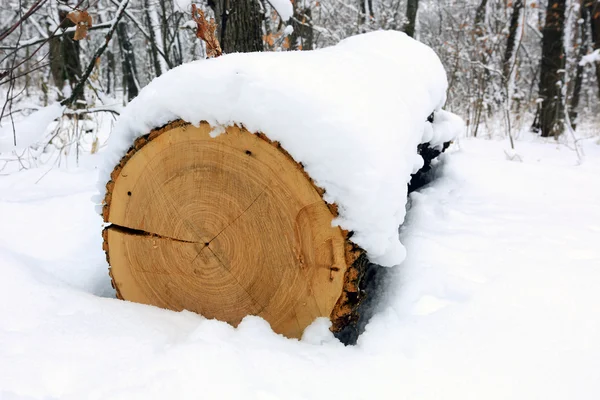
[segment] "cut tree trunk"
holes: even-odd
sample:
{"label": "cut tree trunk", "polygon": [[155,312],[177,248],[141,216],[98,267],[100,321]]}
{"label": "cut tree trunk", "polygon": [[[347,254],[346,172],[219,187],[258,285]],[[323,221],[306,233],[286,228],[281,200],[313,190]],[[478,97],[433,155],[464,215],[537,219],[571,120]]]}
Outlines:
{"label": "cut tree trunk", "polygon": [[[338,215],[337,206],[323,201],[324,191],[316,185],[304,170],[280,145],[261,134],[253,134],[243,128],[232,126],[216,137],[211,136],[212,128],[204,121],[198,128],[182,121],[175,121],[138,138],[113,171],[107,184],[102,217],[108,225],[103,231],[104,247],[110,268],[110,276],[118,298],[179,311],[187,310],[236,325],[247,315],[257,315],[268,321],[274,331],[289,337],[300,338],[306,327],[319,317],[330,318],[332,331],[344,344],[354,344],[372,313],[387,270],[369,262],[365,251],[350,241],[352,233],[331,225]],[[424,160],[424,167],[413,176],[408,191],[413,191],[429,181],[432,160],[448,147],[447,143],[440,148],[421,143],[417,150]]]}
{"label": "cut tree trunk", "polygon": [[103,214],[105,222],[111,224],[102,232],[113,285],[119,298],[175,310],[187,310],[236,325],[247,315],[258,315],[268,321],[275,332],[291,337],[301,337],[303,330],[318,317],[328,317],[332,322],[332,331],[338,332],[357,321],[357,308],[362,296],[359,286],[368,264],[364,251],[349,241],[349,233],[331,224],[337,213],[337,207],[326,203],[322,198],[323,192],[281,146],[260,134],[253,134],[242,128],[231,127],[215,138],[211,138],[211,128],[206,122],[197,127],[178,120],[137,139],[132,147],[115,168],[108,183]]}

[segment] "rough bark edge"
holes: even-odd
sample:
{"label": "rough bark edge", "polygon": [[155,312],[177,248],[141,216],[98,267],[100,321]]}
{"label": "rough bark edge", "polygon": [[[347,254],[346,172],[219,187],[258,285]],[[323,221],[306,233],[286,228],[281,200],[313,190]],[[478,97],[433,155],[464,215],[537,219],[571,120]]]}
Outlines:
{"label": "rough bark edge", "polygon": [[[347,333],[355,330],[360,318],[360,307],[367,294],[364,290],[369,283],[366,275],[369,269],[376,266],[369,262],[365,251],[350,240],[353,233],[342,229],[342,234],[345,240],[345,255],[347,267],[344,276],[343,290],[330,315],[332,325],[330,329],[343,343],[350,344],[355,342],[359,332]],[[105,222],[109,222],[109,210],[112,193],[115,183],[123,168],[133,155],[151,141],[165,132],[180,127],[185,127],[192,124],[181,120],[176,120],[154,129],[148,134],[138,137],[130,148],[113,170],[110,180],[106,185],[106,193],[103,203],[103,217]],[[419,145],[417,151],[424,159],[424,167],[413,176],[408,189],[409,193],[417,189],[427,181],[427,174],[431,168],[431,161],[436,158],[449,147],[450,142],[445,142],[441,149],[432,148],[426,143]],[[296,161],[281,145],[278,141],[273,141],[264,134],[259,132],[255,135],[275,147],[291,160],[312,185],[321,197],[325,194],[325,190],[317,186],[305,170],[302,164]],[[108,242],[108,228],[104,228],[103,233],[103,249],[106,255],[107,262],[110,266]],[[111,285],[115,289],[117,298],[124,300],[116,284],[109,266],[109,275],[111,279]],[[337,205],[328,203],[323,199],[333,216],[337,218],[339,214]]]}
{"label": "rough bark edge", "polygon": [[[348,325],[355,324],[359,320],[358,307],[366,294],[361,291],[361,281],[369,263],[364,250],[350,241],[353,232],[341,229],[345,242],[345,256],[347,267],[344,276],[344,281],[341,294],[330,315],[330,319],[332,323],[331,331],[335,333],[339,332]],[[123,168],[132,157],[147,144],[162,134],[170,130],[191,125],[192,124],[181,120],[176,120],[154,129],[148,134],[138,137],[126,153],[114,168],[106,185],[106,192],[103,202],[102,215],[105,223],[109,223],[110,205],[112,198],[112,193],[116,182]],[[322,199],[325,190],[316,185],[313,180],[304,169],[302,164],[296,161],[281,145],[278,141],[273,141],[264,134],[259,132],[255,135],[275,147],[285,156],[291,160],[313,186]],[[125,300],[121,294],[113,276],[110,262],[108,238],[108,226],[102,231],[103,241],[103,248],[109,268],[109,274],[112,286],[115,290],[118,299]],[[337,204],[331,204],[323,200],[335,218],[339,215]]]}

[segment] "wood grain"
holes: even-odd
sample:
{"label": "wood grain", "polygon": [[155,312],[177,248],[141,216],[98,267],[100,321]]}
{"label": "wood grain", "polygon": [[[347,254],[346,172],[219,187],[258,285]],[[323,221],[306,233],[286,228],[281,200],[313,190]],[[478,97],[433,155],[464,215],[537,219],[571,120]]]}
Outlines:
{"label": "wood grain", "polygon": [[228,127],[225,133],[213,138],[210,125],[203,123],[197,127],[178,121],[138,139],[114,171],[108,184],[103,215],[106,222],[112,224],[104,231],[105,247],[114,285],[120,298],[175,310],[188,310],[237,325],[245,315],[259,315],[270,323],[274,331],[290,337],[300,337],[305,328],[318,317],[329,317],[337,329],[354,320],[353,314],[360,299],[358,287],[361,264],[356,262],[364,252],[348,241],[348,233],[331,225],[337,209],[322,200],[323,191],[316,187],[300,165],[277,143],[236,126]]}

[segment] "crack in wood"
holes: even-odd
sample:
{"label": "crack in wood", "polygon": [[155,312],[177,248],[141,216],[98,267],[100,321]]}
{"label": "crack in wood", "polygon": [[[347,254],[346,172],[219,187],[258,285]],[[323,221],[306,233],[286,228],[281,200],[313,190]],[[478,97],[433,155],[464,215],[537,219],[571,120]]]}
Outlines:
{"label": "crack in wood", "polygon": [[262,190],[245,209],[235,218],[226,226],[213,237],[208,241],[205,244],[205,248],[238,220],[253,206],[266,191],[269,187],[270,183],[269,184],[265,186]]}
{"label": "crack in wood", "polygon": [[117,232],[129,235],[136,236],[164,239],[184,243],[188,243],[195,244],[200,242],[179,239],[153,233],[138,229],[117,225],[113,223],[104,229],[111,229]]}

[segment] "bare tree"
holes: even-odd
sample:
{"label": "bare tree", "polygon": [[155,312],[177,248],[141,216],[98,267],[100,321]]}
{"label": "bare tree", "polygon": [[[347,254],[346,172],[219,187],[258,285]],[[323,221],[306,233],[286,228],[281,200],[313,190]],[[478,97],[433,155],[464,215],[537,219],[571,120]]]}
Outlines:
{"label": "bare tree", "polygon": [[294,9],[294,13],[291,22],[293,28],[293,32],[290,36],[290,50],[312,50],[314,41],[314,31],[312,25],[312,11],[310,7],[305,5],[304,2],[295,1],[293,5]]}
{"label": "bare tree", "polygon": [[539,126],[542,137],[557,136],[563,132],[563,122],[564,114],[562,94],[562,87],[561,70],[564,66],[564,58],[565,52],[563,43],[566,2],[566,0],[549,0],[546,13],[546,22],[543,30],[542,53],[540,82],[539,89],[539,96],[541,100],[541,104],[539,118]]}
{"label": "bare tree", "polygon": [[583,83],[584,71],[584,66],[580,63],[583,57],[587,54],[589,46],[588,37],[588,22],[590,18],[591,4],[592,2],[588,0],[583,0],[579,10],[579,22],[578,22],[575,30],[578,38],[576,45],[578,49],[577,53],[576,64],[577,64],[573,91],[568,105],[569,119],[573,127],[576,129],[578,112],[577,111],[579,105]]}
{"label": "bare tree", "polygon": [[419,0],[408,0],[407,3],[406,15],[407,21],[404,27],[404,31],[408,36],[414,37],[416,24],[416,19],[418,11]]}
{"label": "bare tree", "polygon": [[[61,95],[67,84],[71,92],[81,76],[81,71],[80,48],[79,42],[74,40],[74,32],[60,36],[52,37],[49,42],[50,54],[49,53],[50,63],[50,67],[55,84]],[[67,29],[76,25],[66,17],[72,9],[67,6],[68,1],[58,5],[57,15],[60,22],[59,29]],[[77,99],[80,106],[84,98],[84,94],[82,90],[78,95]],[[51,36],[51,31],[47,33]],[[71,93],[67,93],[66,97]]]}
{"label": "bare tree", "polygon": [[123,82],[124,92],[127,93],[127,99],[130,101],[137,96],[140,88],[138,81],[134,50],[127,31],[127,24],[122,21],[117,25],[117,34],[119,42],[123,77]]}
{"label": "bare tree", "polygon": [[511,72],[512,59],[514,54],[517,37],[517,33],[519,26],[519,22],[521,15],[521,11],[523,8],[523,0],[515,0],[513,3],[513,9],[510,22],[509,33],[507,40],[507,43],[504,56],[503,67],[503,73],[504,77],[508,80]]}
{"label": "bare tree", "polygon": [[[587,1],[586,6],[591,17],[590,19],[591,25],[591,33],[594,49],[596,50],[600,49],[600,0],[596,0],[594,1]],[[600,62],[596,62],[596,79],[598,86],[598,95],[600,98]]]}

